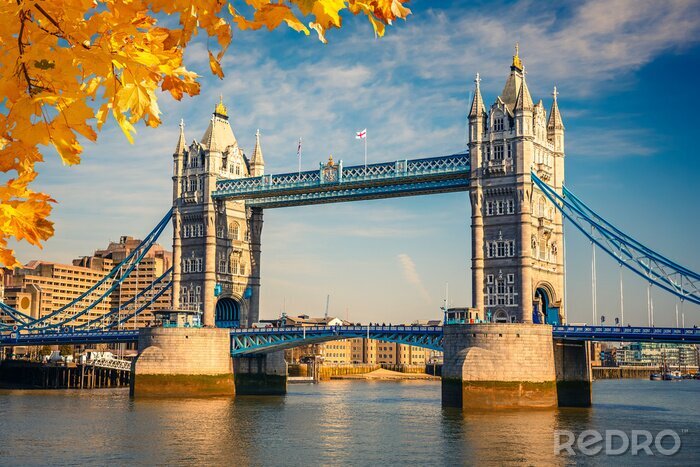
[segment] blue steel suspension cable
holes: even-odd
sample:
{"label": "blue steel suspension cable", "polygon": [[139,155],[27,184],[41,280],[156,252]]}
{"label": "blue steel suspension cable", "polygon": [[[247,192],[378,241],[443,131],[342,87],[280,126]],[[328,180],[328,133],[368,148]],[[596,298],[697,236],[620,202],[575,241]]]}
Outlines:
{"label": "blue steel suspension cable", "polygon": [[127,308],[139,298],[145,296],[148,292],[165,279],[172,272],[173,268],[171,267],[164,272],[164,273],[149,284],[146,288],[142,289],[139,293],[123,304],[107,313],[82,324],[71,327],[78,329],[91,326],[91,325],[104,320],[118,314]]}
{"label": "blue steel suspension cable", "polygon": [[[606,220],[605,223],[615,229],[614,231],[599,223],[596,219],[603,219],[589,208],[584,209],[577,203],[569,203],[569,197],[565,198],[557,194],[552,188],[545,184],[533,174],[535,181],[541,189],[551,199],[556,198],[565,206],[575,212],[595,230],[601,234],[613,249],[619,250],[619,255],[610,249],[606,249],[607,253],[615,258],[620,263],[633,270],[627,262],[632,261],[645,269],[644,275],[635,270],[638,275],[643,276],[649,280],[653,276],[659,281],[652,281],[658,285],[665,282],[675,288],[671,290],[663,287],[666,291],[670,291],[683,300],[690,295],[700,293],[693,281],[697,281],[697,274],[681,266],[676,269],[676,264],[636,241],[629,242],[630,237],[612,226]],[[690,280],[685,281],[689,285],[694,286],[695,291],[687,291],[683,286],[683,274],[690,276]],[[676,283],[670,276],[677,274],[681,276],[681,284]],[[672,269],[670,273],[662,269],[659,264]],[[656,272],[652,266],[652,262],[656,263],[656,267],[663,273]],[[583,230],[584,235],[593,241],[593,237]],[[635,257],[635,252],[640,252],[643,257]],[[589,211],[595,215],[595,219],[590,216]],[[605,249],[600,242],[594,242]],[[573,218],[566,217],[576,223]],[[647,259],[646,264],[641,259]],[[552,201],[556,206],[556,201]],[[557,206],[561,211],[561,206]]]}
{"label": "blue steel suspension cable", "polygon": [[48,324],[41,327],[44,328],[56,328],[86,313],[97,305],[128,277],[131,272],[147,253],[152,245],[162,232],[172,216],[172,208],[157,225],[135,249],[121,262],[116,266],[105,276],[88,290],[69,303],[49,314],[21,327],[23,329],[41,324],[61,313],[83,299],[105,283],[109,279],[116,275],[119,270],[126,264],[129,264],[134,257],[135,260],[111,287],[87,307],[80,312],[58,323]]}
{"label": "blue steel suspension cable", "polygon": [[[578,206],[563,197],[541,180],[533,173],[532,178],[535,183],[564,216],[574,224],[586,237],[627,268],[644,279],[653,283],[672,294],[696,304],[700,305],[700,296],[678,285],[666,276],[653,271],[649,275],[649,269],[643,272],[638,270],[614,252],[610,246],[606,245],[585,229],[565,208],[570,209],[576,213],[587,223],[594,228],[610,241],[633,262],[645,268],[649,268],[649,264],[644,264],[628,250],[622,249],[621,245],[636,251],[640,249],[628,243],[626,235],[619,235],[599,223]],[[664,258],[646,247],[642,250],[645,255],[650,256],[649,252],[653,252],[656,257]],[[698,275],[693,272],[689,271],[693,277]],[[684,272],[688,268],[682,268]]]}
{"label": "blue steel suspension cable", "polygon": [[143,305],[141,306],[131,314],[127,315],[111,325],[110,328],[121,325],[130,319],[134,318],[143,312],[147,308],[152,304],[159,298],[167,291],[172,288],[172,282],[169,282]]}
{"label": "blue steel suspension cable", "polygon": [[686,274],[694,277],[695,279],[700,280],[700,275],[669,259],[650,249],[614,226],[608,222],[588,206],[573,193],[565,187],[563,187],[563,193],[565,198],[571,200],[579,208],[578,210],[586,213],[588,217],[594,218],[597,222],[602,224],[615,233],[618,237],[622,237],[626,243],[635,246],[636,248],[644,251],[656,260],[685,273]]}

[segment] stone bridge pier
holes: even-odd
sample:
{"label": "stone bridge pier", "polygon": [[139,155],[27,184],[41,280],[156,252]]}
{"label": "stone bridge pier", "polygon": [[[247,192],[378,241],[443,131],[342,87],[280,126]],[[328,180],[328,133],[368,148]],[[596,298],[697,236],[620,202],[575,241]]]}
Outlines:
{"label": "stone bridge pier", "polygon": [[442,371],[442,406],[475,409],[546,408],[571,406],[586,407],[591,405],[591,372],[587,343],[553,340],[551,326],[527,323],[482,323],[478,324],[450,325],[444,327],[444,363]]}
{"label": "stone bridge pier", "polygon": [[236,357],[233,358],[234,377],[236,390],[237,395],[284,395],[287,391],[287,375],[288,373],[287,364],[284,358],[284,351],[278,351],[265,354],[248,356]]}
{"label": "stone bridge pier", "polygon": [[130,391],[132,396],[184,397],[250,395],[275,395],[286,394],[287,376],[287,365],[282,351],[256,355],[232,358],[229,329],[209,328],[144,328],[139,331],[138,355],[132,364]]}

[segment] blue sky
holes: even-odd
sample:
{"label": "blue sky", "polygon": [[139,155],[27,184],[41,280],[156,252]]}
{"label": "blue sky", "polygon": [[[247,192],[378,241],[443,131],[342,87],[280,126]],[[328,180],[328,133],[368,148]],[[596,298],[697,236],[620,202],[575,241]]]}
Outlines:
{"label": "blue sky", "polygon": [[[695,177],[700,165],[695,139],[698,135],[700,98],[695,86],[700,68],[700,9],[690,1],[585,0],[552,6],[548,2],[518,1],[513,3],[412,1],[413,15],[389,28],[384,39],[374,39],[370,25],[360,18],[346,17],[343,29],[329,33],[327,46],[291,30],[235,32],[233,44],[224,60],[225,79],[221,81],[209,75],[204,41],[193,44],[186,53],[188,66],[202,75],[202,95],[177,102],[162,96],[163,124],[158,130],[140,126],[135,145],[129,145],[114,124],[106,125],[96,144],[87,143],[82,165],[63,168],[56,157],[47,157],[36,186],[59,200],[52,215],[57,233],[42,250],[14,243],[21,262],[36,258],[64,262],[97,249],[122,235],[144,236],[171,205],[171,166],[180,117],[185,119],[187,141],[201,138],[220,93],[224,95],[237,141],[250,154],[259,127],[268,173],[296,170],[296,139],[304,137],[303,168],[312,169],[331,154],[347,165],[363,161],[363,145],[354,139],[354,131],[367,127],[370,162],[452,153],[465,148],[465,121],[475,72],[481,72],[484,101],[492,104],[505,82],[515,41],[519,41],[531,93],[550,107],[552,86],[556,84],[566,131],[567,185],[598,212],[641,241],[694,270],[700,270],[698,184]],[[470,305],[469,203],[465,193],[295,208],[266,211],[263,232],[262,317],[277,317],[285,301],[288,313],[322,314],[327,294],[331,294],[330,313],[356,321],[410,322],[415,319],[439,318],[445,283],[449,282],[452,305]],[[567,235],[569,321],[591,321],[590,246],[571,228]],[[598,310],[611,319],[618,314],[617,266],[598,255]],[[646,320],[646,288],[642,282],[625,273],[625,320],[642,325]],[[674,324],[674,300],[654,292],[657,325]],[[700,309],[685,304],[686,324],[700,323]],[[170,245],[169,231],[160,243]]]}

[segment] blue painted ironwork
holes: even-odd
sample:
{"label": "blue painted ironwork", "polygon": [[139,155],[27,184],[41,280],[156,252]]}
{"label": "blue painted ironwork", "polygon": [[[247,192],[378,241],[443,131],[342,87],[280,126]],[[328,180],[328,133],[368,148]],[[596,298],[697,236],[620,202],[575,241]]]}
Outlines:
{"label": "blue painted ironwork", "polygon": [[343,339],[368,337],[380,341],[393,342],[438,350],[442,350],[442,327],[438,326],[314,326],[306,327],[263,328],[231,329],[231,338],[232,344],[231,353],[234,357],[248,354],[263,353],[304,345]]}
{"label": "blue painted ironwork", "polygon": [[213,198],[247,200],[247,205],[268,208],[346,201],[361,199],[372,199],[467,190],[469,184],[470,160],[467,152],[439,157],[396,161],[358,166],[343,167],[342,162],[337,164],[321,165],[320,170],[217,181],[217,191],[212,194]]}
{"label": "blue painted ironwork", "polygon": [[[164,282],[165,278],[171,275],[173,268],[171,267],[136,295],[119,307],[114,309],[107,313],[82,324],[74,326],[73,329],[85,330],[88,329],[112,329],[139,315],[154,303],[166,292],[172,287],[172,281]],[[137,304],[141,302],[140,306],[131,311],[130,306]]]}
{"label": "blue painted ironwork", "polygon": [[134,342],[138,342],[138,330],[120,330],[118,331],[74,331],[58,332],[52,331],[31,333],[27,334],[20,334],[15,332],[0,336],[0,346],[52,345],[73,344],[92,344],[105,343]]}
{"label": "blue painted ironwork", "polygon": [[683,343],[696,344],[700,343],[700,329],[692,328],[628,327],[614,326],[553,326],[553,337],[558,338],[564,338],[576,340],[594,341],[647,342],[672,343]]}
{"label": "blue painted ironwork", "polygon": [[700,275],[678,264],[638,242],[609,223],[587,206],[570,191],[564,187],[562,195],[541,180],[533,173],[533,181],[547,197],[577,229],[592,242],[625,267],[649,282],[684,300],[700,305]]}
{"label": "blue painted ironwork", "polygon": [[247,206],[266,208],[264,209],[274,208],[321,204],[340,202],[391,198],[431,194],[465,191],[469,188],[469,181],[466,177],[462,179],[453,179],[419,182],[402,185],[385,185],[320,192],[313,192],[284,195],[266,198],[251,199],[246,201]]}
{"label": "blue painted ironwork", "polygon": [[[231,329],[231,355],[236,356],[265,353],[293,347],[342,339],[368,337],[372,339],[421,347],[442,351],[443,326],[369,326],[369,334],[367,326],[318,326],[314,327],[257,328]],[[631,327],[609,326],[553,326],[553,337],[587,341],[601,341],[677,343],[700,344],[700,329],[687,328]],[[92,331],[70,331],[64,330],[60,332],[50,331],[27,333],[12,332],[0,335],[0,346],[74,344],[124,342],[137,342],[138,330]]]}
{"label": "blue painted ironwork", "polygon": [[[172,209],[168,212],[155,227],[134,250],[99,281],[71,302],[44,316],[36,319],[24,315],[0,301],[0,312],[15,320],[14,324],[4,323],[0,324],[0,330],[5,330],[18,328],[22,330],[49,329],[57,329],[65,326],[79,317],[87,313],[112,293],[131,273],[145,256],[170,221],[172,214]],[[19,314],[29,319],[17,319],[16,314]],[[85,299],[91,299],[86,305],[81,305]],[[95,298],[91,298],[93,294],[101,294]]]}

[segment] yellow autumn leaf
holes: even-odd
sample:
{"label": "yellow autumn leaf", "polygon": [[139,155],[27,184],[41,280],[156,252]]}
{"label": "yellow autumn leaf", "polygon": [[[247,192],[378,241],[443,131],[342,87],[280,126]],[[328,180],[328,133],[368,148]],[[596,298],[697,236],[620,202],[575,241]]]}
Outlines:
{"label": "yellow autumn leaf", "polygon": [[36,175],[36,163],[44,160],[39,148],[49,145],[55,148],[65,165],[79,164],[82,151],[79,136],[93,141],[111,114],[129,142],[133,142],[138,121],[154,128],[161,123],[157,89],[167,92],[177,100],[200,93],[198,75],[188,70],[183,60],[184,50],[196,34],[202,33],[219,44],[216,54],[208,52],[210,71],[221,79],[225,76],[221,63],[232,39],[232,29],[276,29],[283,23],[296,31],[309,35],[312,28],[324,43],[327,30],[341,27],[343,11],[366,16],[379,36],[395,18],[405,18],[410,12],[402,0],[247,0],[247,19],[234,9],[231,3],[219,0],[62,0],[53,2],[0,2],[0,97],[4,100],[0,110],[0,173],[17,173],[10,181],[0,185],[0,263],[9,266],[17,263],[13,251],[8,248],[8,239],[13,238],[39,245],[53,234],[53,225],[48,219],[53,201],[48,195],[31,191]]}
{"label": "yellow autumn leaf", "polygon": [[221,79],[223,79],[224,75],[223,71],[219,62],[209,50],[208,52],[209,62],[210,68],[212,72],[213,73]]}

